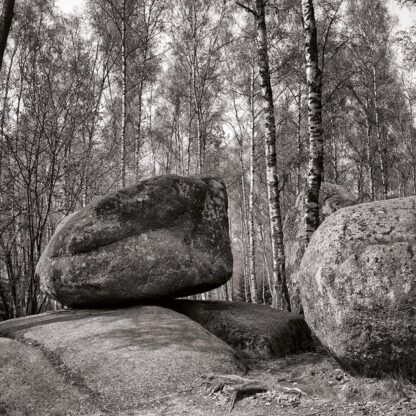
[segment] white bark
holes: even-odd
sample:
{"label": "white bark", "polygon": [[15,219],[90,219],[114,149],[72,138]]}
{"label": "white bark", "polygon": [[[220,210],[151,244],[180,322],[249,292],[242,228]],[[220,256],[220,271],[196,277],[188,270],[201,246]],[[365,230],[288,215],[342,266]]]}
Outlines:
{"label": "white bark", "polygon": [[305,48],[306,73],[308,88],[308,111],[309,133],[309,161],[307,181],[307,189],[305,195],[305,211],[306,237],[305,246],[309,243],[310,238],[319,225],[319,194],[323,173],[323,139],[322,116],[321,87],[321,71],[319,65],[317,35],[317,29],[315,19],[314,9],[312,0],[302,0],[302,11],[304,27]]}
{"label": "white bark", "polygon": [[383,195],[384,199],[388,199],[388,182],[387,177],[384,160],[381,148],[381,142],[382,140],[381,135],[380,116],[380,112],[378,102],[378,89],[376,73],[376,69],[373,65],[372,69],[373,79],[374,106],[375,116],[376,137],[377,151],[378,151],[382,183],[383,191]]}
{"label": "white bark", "polygon": [[280,194],[276,150],[276,127],[274,109],[273,94],[271,84],[269,64],[267,34],[265,11],[265,0],[256,0],[256,8],[254,14],[256,23],[257,39],[257,56],[263,101],[263,107],[265,123],[265,131],[266,135],[265,140],[266,166],[268,198],[272,250],[274,286],[274,307],[285,309],[290,311],[290,301],[286,282],[285,259],[283,240],[283,227],[280,203]]}
{"label": "white bark", "polygon": [[126,39],[126,0],[123,0],[122,7],[122,18],[121,27],[122,35],[121,33],[122,53],[122,109],[121,132],[121,186],[124,187],[126,186],[126,172],[127,156],[126,139],[127,117],[127,62]]}
{"label": "white bark", "polygon": [[254,161],[255,153],[255,108],[254,104],[255,92],[255,80],[254,67],[253,67],[250,86],[250,111],[251,117],[250,152],[250,178],[249,201],[249,251],[250,273],[250,290],[252,303],[258,303],[257,283],[256,266],[256,261],[255,256],[256,252],[255,235],[254,212],[255,177],[255,159]]}

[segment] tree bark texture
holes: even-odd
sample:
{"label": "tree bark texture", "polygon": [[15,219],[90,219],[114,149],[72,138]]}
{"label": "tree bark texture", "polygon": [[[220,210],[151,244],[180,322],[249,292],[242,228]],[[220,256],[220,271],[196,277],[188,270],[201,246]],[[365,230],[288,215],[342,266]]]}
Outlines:
{"label": "tree bark texture", "polygon": [[7,43],[8,36],[11,28],[13,18],[14,10],[15,0],[3,0],[2,2],[3,4],[1,9],[0,22],[0,71],[2,67],[3,58]]}
{"label": "tree bark texture", "polygon": [[250,85],[250,106],[251,120],[250,143],[250,177],[249,200],[249,247],[250,269],[250,290],[252,303],[258,303],[257,281],[256,268],[256,260],[255,256],[256,252],[255,235],[254,212],[255,173],[255,108],[254,104],[255,88],[255,79],[254,68],[253,66]]}
{"label": "tree bark texture", "polygon": [[383,155],[381,147],[381,140],[382,142],[381,134],[380,111],[378,101],[378,88],[376,72],[376,68],[373,66],[372,70],[373,78],[374,107],[375,115],[376,138],[377,150],[379,157],[381,175],[383,192],[383,198],[386,199],[388,198],[388,182],[387,177]]}
{"label": "tree bark texture", "polygon": [[308,245],[310,238],[319,225],[319,195],[323,172],[323,139],[322,116],[321,85],[321,71],[319,67],[318,45],[317,38],[317,30],[313,2],[312,0],[302,0],[302,12],[304,28],[305,48],[306,73],[308,89],[308,112],[309,134],[309,161],[307,181],[307,187],[305,195],[305,205],[306,245]]}
{"label": "tree bark texture", "polygon": [[126,187],[126,170],[127,158],[126,139],[127,117],[127,62],[126,39],[126,0],[123,0],[122,9],[122,20],[121,24],[122,38],[121,36],[122,48],[122,109],[121,132],[121,183],[122,187]]}
{"label": "tree bark texture", "polygon": [[267,33],[265,13],[265,0],[256,0],[256,8],[255,13],[257,37],[257,56],[263,101],[263,107],[265,123],[265,144],[268,200],[271,234],[274,282],[278,296],[275,307],[290,311],[290,301],[286,282],[285,263],[285,257],[283,241],[283,230],[282,217],[280,203],[280,196],[276,149],[276,127],[274,110],[273,93],[271,83],[268,52]]}

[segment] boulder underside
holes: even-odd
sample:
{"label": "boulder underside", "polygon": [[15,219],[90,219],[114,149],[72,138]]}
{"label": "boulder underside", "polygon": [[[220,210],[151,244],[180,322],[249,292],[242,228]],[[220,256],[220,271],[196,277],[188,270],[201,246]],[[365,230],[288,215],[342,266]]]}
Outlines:
{"label": "boulder underside", "polygon": [[165,305],[168,307],[187,316],[198,323],[241,353],[253,358],[266,358],[281,357],[302,351],[309,351],[313,349],[313,343],[310,330],[303,317],[266,306],[239,302],[175,300]]}

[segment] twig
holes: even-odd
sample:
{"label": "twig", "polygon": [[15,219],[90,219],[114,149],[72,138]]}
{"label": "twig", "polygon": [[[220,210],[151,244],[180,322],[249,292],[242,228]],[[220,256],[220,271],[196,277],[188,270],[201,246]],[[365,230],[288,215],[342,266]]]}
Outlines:
{"label": "twig", "polygon": [[255,11],[247,6],[243,4],[238,1],[236,1],[236,4],[244,9],[248,12],[254,15],[256,15]]}
{"label": "twig", "polygon": [[[288,393],[297,393],[302,396],[307,396],[307,394],[305,392],[298,388],[291,388],[285,387],[283,386],[282,390]],[[280,386],[279,386],[277,387],[282,387]]]}
{"label": "twig", "polygon": [[240,381],[246,383],[260,383],[260,381],[251,379],[249,379],[236,375],[230,375],[212,374],[208,374],[207,377],[208,380],[211,380],[215,378],[218,379],[222,379],[230,381]]}
{"label": "twig", "polygon": [[208,395],[209,397],[213,395],[215,393],[221,390],[225,387],[225,384],[222,382],[221,382],[217,384],[213,387]]}

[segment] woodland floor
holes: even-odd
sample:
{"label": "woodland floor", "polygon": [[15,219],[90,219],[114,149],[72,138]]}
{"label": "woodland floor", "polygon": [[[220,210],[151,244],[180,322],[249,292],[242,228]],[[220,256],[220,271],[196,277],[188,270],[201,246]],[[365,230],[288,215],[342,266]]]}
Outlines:
{"label": "woodland floor", "polygon": [[[416,416],[416,386],[402,380],[388,378],[383,380],[353,377],[340,370],[336,362],[323,351],[312,352],[266,361],[250,360],[247,363],[250,371],[241,379],[232,377],[228,380],[220,376],[207,375],[192,392],[183,392],[177,396],[170,396],[163,400],[151,404],[139,414],[151,416],[156,415],[213,415],[288,416],[346,416],[351,415]],[[231,405],[233,394],[237,385],[243,386],[243,391],[238,394],[233,407]],[[257,390],[261,391],[262,387],[267,388],[266,392],[253,393]],[[248,382],[255,379],[255,383]]]}

